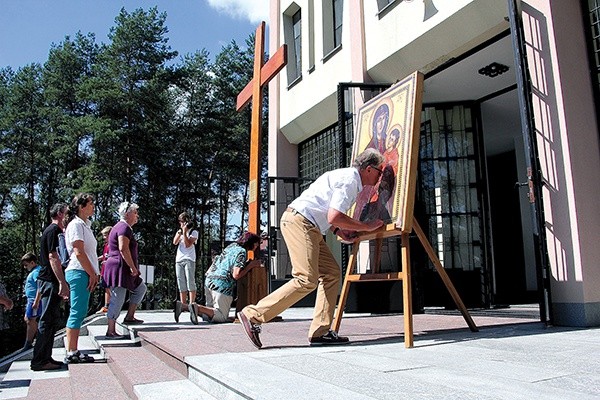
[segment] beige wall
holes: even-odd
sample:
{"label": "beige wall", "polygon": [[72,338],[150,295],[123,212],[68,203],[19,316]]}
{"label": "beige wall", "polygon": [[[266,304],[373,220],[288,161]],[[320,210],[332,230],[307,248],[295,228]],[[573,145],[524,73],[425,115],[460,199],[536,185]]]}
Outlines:
{"label": "beige wall", "polygon": [[507,29],[508,25],[505,19],[507,12],[506,0],[456,0],[452,1],[435,1],[436,14],[427,14],[422,1],[402,2],[398,4],[380,18],[377,14],[377,5],[375,1],[365,1],[365,29],[367,54],[366,61],[367,71],[373,80],[379,82],[393,82],[406,76],[416,70],[426,73],[454,57]]}
{"label": "beige wall", "polygon": [[597,242],[600,232],[600,213],[598,209],[598,185],[600,181],[600,162],[598,132],[595,116],[580,9],[574,2],[535,0],[523,2],[522,12],[529,67],[532,80],[533,104],[538,150],[544,182],[543,197],[549,258],[552,275],[551,293],[556,323],[570,325],[600,325],[600,247]]}
{"label": "beige wall", "polygon": [[[549,0],[523,0],[523,19],[528,45],[528,58],[533,87],[533,100],[538,148],[544,180],[543,206],[545,211],[547,240],[552,277],[552,295],[555,323],[570,325],[600,325],[600,218],[598,189],[600,185],[600,145],[588,67],[579,1]],[[377,14],[376,1],[352,0],[345,2],[342,47],[333,57],[323,61],[322,1],[298,0],[297,4],[304,10],[313,10],[311,19],[303,13],[302,34],[313,38],[309,45],[303,44],[302,81],[289,89],[285,73],[270,84],[269,175],[294,176],[297,172],[296,144],[335,122],[337,118],[336,88],[339,82],[360,81],[393,82],[417,69],[426,72],[494,36],[508,27],[506,0],[473,0],[435,1],[438,12],[425,20],[422,1],[400,1],[381,18]],[[271,0],[270,42],[271,54],[283,42],[282,13],[293,2]],[[362,12],[354,8],[365,7]]]}

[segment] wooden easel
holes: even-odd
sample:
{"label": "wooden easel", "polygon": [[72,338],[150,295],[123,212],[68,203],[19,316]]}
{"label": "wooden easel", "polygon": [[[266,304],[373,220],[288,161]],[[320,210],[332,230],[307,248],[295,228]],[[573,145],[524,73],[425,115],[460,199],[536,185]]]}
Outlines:
{"label": "wooden easel", "polygon": [[[403,281],[403,303],[405,348],[413,348],[413,322],[410,259],[409,232],[403,232],[393,224],[389,224],[379,231],[361,234],[360,241],[371,240],[376,240],[374,266],[371,273],[365,274],[355,274],[356,261],[360,242],[355,243],[349,261],[332,329],[337,332],[339,329],[349,290],[350,283],[357,282],[365,282],[399,280]],[[427,238],[415,219],[413,217],[412,229],[416,234],[462,315],[472,331],[477,333],[478,329],[475,324]],[[383,239],[401,235],[401,272],[379,272]]]}

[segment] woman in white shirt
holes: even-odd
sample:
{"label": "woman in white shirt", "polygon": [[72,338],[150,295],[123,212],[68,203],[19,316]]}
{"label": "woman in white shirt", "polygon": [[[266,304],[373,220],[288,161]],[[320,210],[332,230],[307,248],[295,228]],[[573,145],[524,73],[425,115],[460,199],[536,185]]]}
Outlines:
{"label": "woman in white shirt", "polygon": [[67,352],[64,363],[83,363],[94,362],[94,358],[78,351],[78,339],[82,323],[87,313],[90,295],[99,282],[99,271],[98,260],[96,255],[97,241],[91,229],[91,222],[89,218],[94,214],[94,198],[91,194],[81,193],[76,196],[70,204],[66,223],[65,238],[67,250],[70,256],[69,263],[65,271],[65,277],[70,289],[70,313],[66,324]]}

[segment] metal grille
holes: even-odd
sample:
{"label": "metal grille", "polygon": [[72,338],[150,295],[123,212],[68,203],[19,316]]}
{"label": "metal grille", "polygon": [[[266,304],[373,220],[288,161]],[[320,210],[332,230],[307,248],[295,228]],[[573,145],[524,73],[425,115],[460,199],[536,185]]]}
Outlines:
{"label": "metal grille", "polygon": [[302,183],[309,185],[313,180],[305,181],[299,178],[289,177],[269,177],[269,205],[268,216],[269,236],[268,251],[271,276],[276,279],[286,279],[291,277],[292,266],[290,262],[287,248],[281,234],[279,220],[282,211],[276,214],[276,210],[283,210],[296,198],[300,195],[301,191],[300,187]]}
{"label": "metal grille", "polygon": [[[326,172],[335,169],[340,168],[338,155],[340,151],[339,146],[339,130],[337,125],[333,125],[324,130],[305,141],[299,144],[299,172],[300,178],[307,179],[315,179]],[[309,182],[301,182],[301,190],[305,190]]]}
{"label": "metal grille", "polygon": [[588,0],[589,10],[589,17],[591,41],[591,45],[593,54],[592,61],[595,68],[596,82],[597,86],[600,81],[600,0]]}
{"label": "metal grille", "polygon": [[420,153],[418,195],[426,217],[425,221],[431,243],[444,267],[465,270],[474,270],[483,266],[482,245],[481,215],[478,188],[479,183],[475,153],[476,148],[470,108],[466,106],[456,106],[449,108],[426,107],[423,112],[420,145]]}

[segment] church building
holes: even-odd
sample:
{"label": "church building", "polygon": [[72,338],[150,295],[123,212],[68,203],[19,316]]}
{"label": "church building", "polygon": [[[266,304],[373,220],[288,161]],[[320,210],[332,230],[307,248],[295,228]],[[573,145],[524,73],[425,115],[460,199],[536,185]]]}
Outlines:
{"label": "church building", "polygon": [[[551,324],[583,327],[600,326],[600,138],[598,120],[600,101],[600,0],[271,0],[268,27],[268,54],[274,54],[283,44],[287,45],[287,65],[269,84],[268,154],[269,221],[272,289],[290,277],[291,269],[279,228],[279,219],[289,203],[317,177],[328,170],[349,166],[359,108],[391,86],[418,70],[424,77],[420,123],[419,154],[414,214],[467,307],[472,308],[508,307],[520,304],[539,304],[541,320]],[[452,301],[418,241],[411,239],[414,313],[427,307],[454,307]],[[394,312],[402,309],[401,281],[353,284],[347,309],[368,312]],[[401,246],[397,238],[388,238],[381,247],[381,269],[398,270]],[[329,233],[326,239],[344,270],[348,261],[349,248]],[[358,268],[369,271],[373,244],[362,243]]]}

